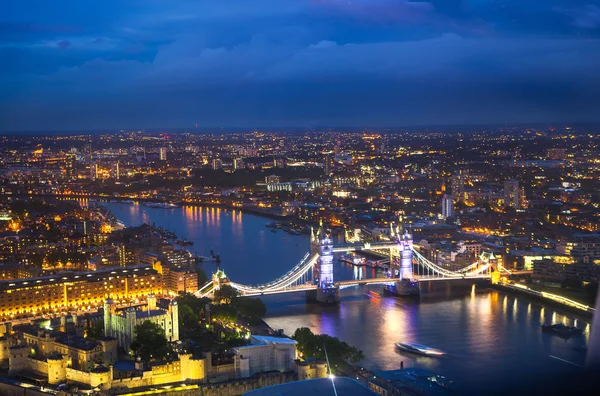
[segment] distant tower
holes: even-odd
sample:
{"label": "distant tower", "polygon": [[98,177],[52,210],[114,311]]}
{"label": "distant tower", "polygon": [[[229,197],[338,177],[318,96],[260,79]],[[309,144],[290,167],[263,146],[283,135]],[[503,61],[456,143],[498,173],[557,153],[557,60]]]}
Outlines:
{"label": "distant tower", "polygon": [[167,159],[167,149],[166,147],[161,147],[159,150],[159,154],[161,162],[162,161],[166,161]]}
{"label": "distant tower", "polygon": [[519,187],[519,182],[513,179],[504,181],[504,204],[505,208],[507,207],[511,207],[516,209],[520,208],[521,191]]}
{"label": "distant tower", "polygon": [[444,194],[442,200],[442,218],[445,219],[450,218],[448,217],[453,217],[453,199],[452,195],[448,195]]}
{"label": "distant tower", "polygon": [[313,270],[313,274],[318,286],[315,297],[316,301],[324,303],[335,303],[339,302],[339,287],[334,285],[333,264],[333,242],[331,238],[330,231],[324,229],[322,221],[319,228],[316,232],[311,232],[311,250],[319,255],[317,262]]}
{"label": "distant tower", "polygon": [[412,258],[413,254],[412,250],[413,244],[412,235],[405,231],[405,235],[399,236],[398,243],[399,243],[400,259],[400,265],[399,278],[413,280],[413,269]]}

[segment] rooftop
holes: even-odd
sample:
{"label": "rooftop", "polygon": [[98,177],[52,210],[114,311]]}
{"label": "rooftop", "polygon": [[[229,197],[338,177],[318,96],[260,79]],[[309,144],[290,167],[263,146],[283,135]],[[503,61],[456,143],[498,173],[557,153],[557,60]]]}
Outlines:
{"label": "rooftop", "polygon": [[243,394],[249,396],[279,396],[283,395],[288,396],[310,395],[315,396],[323,395],[332,396],[338,395],[369,396],[376,395],[371,391],[353,379],[345,377],[338,377],[333,380],[336,389],[334,391],[331,379],[325,378],[299,381],[262,388]]}

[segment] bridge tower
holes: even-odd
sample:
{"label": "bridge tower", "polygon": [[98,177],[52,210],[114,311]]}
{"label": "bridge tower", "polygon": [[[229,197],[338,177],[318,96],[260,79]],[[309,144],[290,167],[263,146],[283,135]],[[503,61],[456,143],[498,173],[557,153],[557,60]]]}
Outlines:
{"label": "bridge tower", "polygon": [[316,295],[311,295],[314,293],[307,293],[307,298],[322,303],[335,303],[339,302],[339,287],[334,284],[333,265],[333,242],[331,238],[331,231],[324,228],[321,221],[319,229],[315,232],[311,232],[311,251],[319,255],[319,257],[313,269],[313,279],[317,285]]}
{"label": "bridge tower", "polygon": [[399,278],[407,280],[413,280],[413,251],[412,253],[413,243],[412,236],[406,229],[404,235],[398,237],[399,248],[400,254],[400,263]]}

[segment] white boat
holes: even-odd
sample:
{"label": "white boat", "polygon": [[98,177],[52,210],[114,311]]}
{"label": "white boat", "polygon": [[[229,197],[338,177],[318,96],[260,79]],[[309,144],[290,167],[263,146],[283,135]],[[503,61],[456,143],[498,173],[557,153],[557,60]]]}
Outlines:
{"label": "white boat", "polygon": [[425,356],[432,356],[432,357],[445,355],[445,352],[441,351],[441,350],[413,343],[408,343],[398,342],[395,344],[398,349],[405,351]]}

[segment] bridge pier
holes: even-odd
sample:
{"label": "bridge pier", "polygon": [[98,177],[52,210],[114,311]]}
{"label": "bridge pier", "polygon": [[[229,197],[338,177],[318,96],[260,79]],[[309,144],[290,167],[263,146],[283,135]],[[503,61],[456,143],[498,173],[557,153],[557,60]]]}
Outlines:
{"label": "bridge pier", "polygon": [[306,291],[306,302],[313,302],[323,304],[336,304],[340,302],[340,290],[339,286],[333,286],[329,288],[319,288],[312,290]]}

